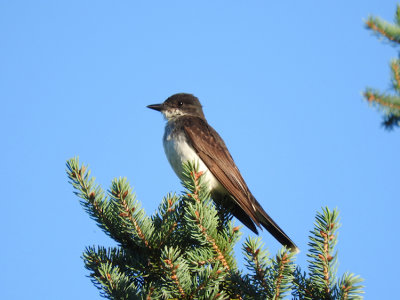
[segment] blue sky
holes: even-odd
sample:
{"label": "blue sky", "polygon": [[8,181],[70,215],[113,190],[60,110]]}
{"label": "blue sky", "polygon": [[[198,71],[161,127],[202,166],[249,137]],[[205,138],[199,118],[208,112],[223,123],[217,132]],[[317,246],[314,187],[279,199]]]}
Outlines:
{"label": "blue sky", "polygon": [[[371,13],[392,21],[397,1],[302,1],[297,3],[262,1],[103,1],[4,1],[0,3],[0,93],[1,109],[0,128],[2,143],[0,176],[2,199],[0,266],[0,299],[97,299],[99,294],[88,278],[80,256],[87,245],[113,245],[82,209],[65,176],[65,160],[77,155],[91,168],[98,182],[106,190],[114,177],[127,176],[148,214],[154,212],[162,197],[171,191],[182,191],[181,186],[165,158],[161,143],[164,121],[160,115],[144,106],[160,102],[175,92],[190,92],[199,97],[209,122],[222,135],[251,190],[261,204],[302,249],[297,261],[305,268],[308,237],[316,211],[325,206],[339,209],[342,225],[339,235],[339,275],[348,270],[365,278],[366,299],[389,299],[395,294],[399,264],[392,249],[398,249],[398,169],[399,130],[387,132],[380,125],[382,116],[362,99],[361,94],[366,85],[390,91],[389,60],[397,55],[396,49],[380,42],[364,28],[363,21]],[[266,231],[260,235],[274,254],[281,247]],[[245,230],[242,240],[251,232]]]}

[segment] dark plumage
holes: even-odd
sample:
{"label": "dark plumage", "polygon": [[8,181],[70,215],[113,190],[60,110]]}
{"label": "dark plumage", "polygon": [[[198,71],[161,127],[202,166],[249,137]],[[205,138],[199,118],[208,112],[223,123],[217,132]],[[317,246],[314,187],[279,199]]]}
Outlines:
{"label": "dark plumage", "polygon": [[149,105],[148,107],[162,112],[168,121],[164,138],[164,146],[168,158],[176,173],[180,176],[179,163],[194,157],[199,158],[211,174],[208,178],[212,197],[218,204],[224,207],[252,231],[258,234],[257,227],[261,228],[261,224],[265,228],[282,244],[294,251],[298,251],[297,247],[278,225],[272,220],[252,194],[241,175],[223,140],[215,130],[208,124],[203,113],[201,104],[197,98],[190,94],[181,93],[171,96],[163,104]]}

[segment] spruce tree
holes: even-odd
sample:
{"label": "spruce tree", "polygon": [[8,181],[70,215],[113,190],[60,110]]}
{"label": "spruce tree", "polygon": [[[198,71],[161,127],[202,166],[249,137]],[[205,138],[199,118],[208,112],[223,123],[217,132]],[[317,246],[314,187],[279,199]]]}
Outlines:
{"label": "spruce tree", "polygon": [[184,164],[184,191],[181,195],[169,194],[162,200],[156,212],[151,216],[146,215],[136,198],[126,178],[114,179],[107,194],[96,184],[87,167],[79,164],[78,157],[67,161],[67,173],[70,181],[85,210],[104,232],[116,242],[117,246],[106,249],[100,246],[88,246],[83,254],[84,263],[94,284],[105,298],[115,299],[283,299],[291,295],[292,299],[362,299],[363,288],[360,284],[361,278],[350,273],[346,273],[338,278],[336,273],[337,255],[335,248],[337,242],[338,218],[337,210],[324,209],[317,214],[314,229],[310,232],[308,272],[303,271],[295,262],[295,254],[284,247],[275,255],[270,256],[259,237],[248,237],[242,247],[247,270],[238,269],[233,249],[241,234],[239,227],[234,227],[230,218],[219,218],[220,214],[216,208],[203,181],[202,173],[197,171],[196,163]]}
{"label": "spruce tree", "polygon": [[[391,86],[393,90],[393,93],[387,93],[371,88],[367,88],[363,94],[365,99],[370,103],[378,107],[384,114],[384,119],[383,124],[387,129],[391,129],[394,127],[400,126],[400,60],[396,58],[391,60],[390,64],[391,78]],[[400,5],[397,5],[396,15],[395,13],[394,23],[390,23],[378,17],[370,16],[365,23],[368,29],[372,30],[378,38],[388,42],[394,46],[398,46],[400,43]]]}

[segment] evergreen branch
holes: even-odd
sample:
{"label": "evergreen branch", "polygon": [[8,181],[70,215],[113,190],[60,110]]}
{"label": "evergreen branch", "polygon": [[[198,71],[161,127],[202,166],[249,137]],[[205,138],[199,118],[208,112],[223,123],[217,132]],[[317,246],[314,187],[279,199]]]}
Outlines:
{"label": "evergreen branch", "polygon": [[222,295],[226,294],[221,290],[220,286],[225,280],[225,273],[222,269],[218,268],[202,267],[196,273],[196,277],[194,277],[194,285],[195,289],[188,295],[188,299],[218,299],[222,298],[223,299],[227,299]]}
{"label": "evergreen branch", "polygon": [[236,267],[236,262],[234,258],[234,246],[239,240],[242,234],[239,230],[241,226],[236,226],[234,227],[232,222],[230,221],[226,223],[228,224],[224,224],[224,230],[219,235],[220,239],[219,243],[223,253],[225,253],[225,255],[228,265],[231,266],[231,270],[235,269]]}
{"label": "evergreen branch", "polygon": [[156,214],[152,217],[153,225],[154,223],[155,232],[158,236],[157,248],[160,248],[170,241],[170,238],[177,228],[178,224],[177,208],[179,199],[176,195],[172,195],[168,194],[167,197],[164,197],[160,205]]}
{"label": "evergreen branch", "polygon": [[[114,207],[116,218],[120,218],[123,229],[127,235],[131,235],[133,233],[138,237],[141,242],[147,249],[151,250],[152,246],[149,240],[154,230],[152,224],[146,216],[144,211],[136,200],[129,185],[126,178],[113,179],[110,193],[110,197]],[[138,240],[132,240],[133,243],[137,244]]]}
{"label": "evergreen branch", "polygon": [[160,244],[159,242],[158,248],[160,248],[168,242],[170,237],[171,237],[178,225],[177,221],[176,223],[175,221],[170,227],[162,239],[160,239]]}
{"label": "evergreen branch", "polygon": [[151,300],[152,298],[152,294],[154,293],[155,289],[154,287],[151,287],[148,291],[145,298],[147,299],[145,300]]}
{"label": "evergreen branch", "polygon": [[93,283],[102,291],[102,295],[110,299],[239,299],[247,300],[282,299],[291,287],[294,299],[322,299],[326,300],[341,299],[361,299],[362,289],[360,277],[345,273],[340,280],[336,280],[336,266],[337,254],[334,249],[337,239],[336,231],[339,226],[336,210],[331,211],[327,208],[316,216],[315,228],[310,234],[310,274],[302,273],[299,267],[295,270],[294,255],[283,248],[274,258],[270,259],[259,238],[255,239],[248,238],[244,245],[245,257],[250,274],[243,275],[237,270],[232,248],[240,236],[239,227],[234,227],[232,222],[224,220],[220,228],[217,211],[210,198],[201,172],[196,171],[196,164],[187,164],[184,184],[186,191],[183,197],[168,195],[161,204],[156,215],[151,218],[147,217],[137,201],[126,179],[113,180],[107,201],[101,189],[94,185],[94,180],[85,166],[80,167],[76,158],[67,163],[69,177],[82,204],[103,230],[120,243],[120,247],[110,249],[89,247],[83,254],[83,258]]}
{"label": "evergreen branch", "polygon": [[378,105],[379,108],[383,110],[385,114],[383,124],[386,129],[391,129],[395,126],[400,126],[400,97],[396,96],[388,95],[372,89],[368,89],[364,92],[363,96],[369,103]]}
{"label": "evergreen branch", "polygon": [[316,217],[315,229],[311,233],[309,245],[311,247],[309,256],[311,259],[309,269],[312,280],[322,289],[323,289],[327,297],[331,295],[333,286],[335,283],[336,265],[337,259],[337,253],[334,253],[334,248],[337,242],[336,232],[339,227],[337,210],[332,211],[327,208],[325,208],[322,213],[318,213]]}
{"label": "evergreen branch", "polygon": [[385,21],[380,18],[375,18],[377,17],[370,16],[365,23],[366,23],[367,28],[370,29],[380,36],[382,36],[389,40],[390,42],[399,43],[400,43],[400,27],[397,25],[391,24]]}
{"label": "evergreen branch", "polygon": [[283,248],[276,256],[272,262],[273,268],[272,277],[274,285],[274,291],[272,299],[283,299],[285,295],[290,289],[293,278],[294,269],[295,267],[293,263],[294,253],[292,253],[285,248]]}
{"label": "evergreen branch", "polygon": [[214,258],[214,251],[207,244],[207,247],[201,247],[190,250],[186,252],[186,259],[189,263],[190,269],[192,276],[192,292],[188,295],[188,299],[227,299],[224,292],[222,290],[225,283],[227,274],[226,270],[220,261],[216,258]]}
{"label": "evergreen branch", "polygon": [[364,93],[364,98],[371,103],[376,103],[380,105],[388,111],[398,115],[400,115],[400,97],[384,94],[372,89],[367,89]]}
{"label": "evergreen branch", "polygon": [[112,299],[124,299],[128,300],[133,299],[140,299],[137,297],[135,285],[131,281],[131,279],[127,275],[120,271],[119,267],[112,266],[110,263],[102,263],[100,266],[100,276],[97,280],[101,280],[103,287],[103,291]]}
{"label": "evergreen branch", "polygon": [[183,183],[186,189],[186,196],[185,211],[185,218],[188,225],[192,228],[193,232],[192,236],[197,238],[200,241],[211,246],[216,255],[216,259],[222,264],[227,271],[231,270],[234,266],[232,263],[233,259],[229,258],[229,252],[224,251],[226,243],[223,238],[224,234],[218,234],[216,223],[218,223],[216,210],[212,205],[209,199],[210,194],[205,184],[204,179],[203,172],[198,172],[198,163],[194,162],[188,162],[183,165]]}
{"label": "evergreen branch", "polygon": [[161,254],[161,259],[165,277],[161,278],[162,285],[166,288],[162,290],[164,295],[168,300],[174,297],[178,297],[182,299],[186,298],[187,294],[186,292],[190,283],[190,279],[189,270],[186,262],[178,249],[165,247]]}
{"label": "evergreen branch", "polygon": [[180,283],[175,270],[180,266],[175,266],[173,265],[171,260],[165,260],[166,267],[168,268],[171,273],[171,279],[175,284],[178,289],[180,294],[183,298],[186,296],[184,291]]}
{"label": "evergreen branch", "polygon": [[244,247],[244,251],[246,262],[247,262],[246,267],[251,271],[253,280],[253,285],[257,287],[259,299],[265,298],[272,299],[283,299],[292,286],[292,282],[294,278],[293,275],[295,268],[293,261],[294,255],[284,248],[279,252],[273,260],[269,259],[269,256],[266,250],[263,250],[263,245],[261,242],[260,238],[247,238]]}
{"label": "evergreen branch", "polygon": [[225,281],[227,284],[226,288],[230,297],[228,298],[231,299],[265,299],[264,294],[258,290],[256,285],[254,285],[248,274],[243,275],[238,271],[234,271],[229,274]]}
{"label": "evergreen branch", "polygon": [[293,290],[292,295],[296,297],[293,299],[307,300],[320,299],[324,299],[325,295],[320,293],[320,290],[313,283],[310,278],[307,278],[306,272],[302,273],[301,268],[297,266],[293,274],[294,278],[293,279]]}
{"label": "evergreen branch", "polygon": [[96,267],[94,271],[90,276],[92,277],[92,281],[96,287],[102,291],[102,295],[106,298],[111,299],[124,299],[129,300],[140,299],[136,293],[137,289],[134,282],[131,277],[127,274],[121,271],[119,267],[113,265],[111,261],[100,261],[101,258],[97,257],[94,259],[99,259],[98,265]]}
{"label": "evergreen branch", "polygon": [[91,173],[87,166],[80,166],[78,157],[70,159],[66,162],[67,169],[67,174],[70,182],[76,191],[73,193],[82,199],[80,202],[84,209],[103,231],[113,239],[118,240],[119,232],[119,227],[115,224],[111,209],[108,201],[104,194],[104,191],[94,183],[94,178],[90,176]]}
{"label": "evergreen branch", "polygon": [[390,64],[392,73],[392,84],[394,89],[399,93],[400,91],[400,60],[396,59],[393,59]]}
{"label": "evergreen branch", "polygon": [[93,272],[93,275],[98,275],[98,268],[100,263],[104,263],[111,262],[113,266],[118,266],[122,272],[128,274],[136,286],[144,286],[144,277],[147,277],[146,271],[147,263],[147,258],[144,253],[140,253],[136,251],[132,251],[121,248],[111,248],[107,249],[104,247],[87,247],[83,254],[83,258],[85,265],[87,269]]}
{"label": "evergreen branch", "polygon": [[200,215],[199,211],[195,210],[196,221],[199,227],[199,229],[202,234],[207,242],[211,245],[213,250],[215,251],[217,255],[217,259],[221,262],[225,269],[229,271],[231,269],[222,251],[216,242],[216,241],[212,236],[212,235],[204,224],[203,221],[204,220]]}
{"label": "evergreen branch", "polygon": [[207,188],[202,171],[198,172],[199,164],[198,162],[191,162],[189,161],[183,164],[183,179],[182,184],[186,189],[185,193],[188,198],[195,200],[195,202],[200,203],[202,198],[205,200],[210,198],[209,190]]}
{"label": "evergreen branch", "polygon": [[253,280],[255,285],[262,287],[265,293],[272,297],[271,289],[271,282],[268,282],[266,271],[268,270],[271,263],[269,259],[269,255],[267,251],[262,249],[264,245],[259,237],[255,238],[248,237],[245,242],[243,246],[243,252],[245,256],[246,266],[249,270],[253,272]]}
{"label": "evergreen branch", "polygon": [[340,281],[339,280],[338,287],[339,293],[338,298],[342,300],[346,300],[350,299],[355,300],[363,299],[364,298],[360,295],[364,293],[362,289],[365,287],[359,284],[364,280],[361,278],[351,273],[345,273]]}
{"label": "evergreen branch", "polygon": [[200,203],[201,199],[200,201],[199,193],[201,188],[199,179],[203,174],[203,172],[202,171],[196,172],[197,171],[193,171],[189,174],[192,176],[193,176],[193,181],[195,188],[193,192],[187,195],[190,197],[191,197],[196,200],[197,203]]}
{"label": "evergreen branch", "polygon": [[188,261],[192,267],[191,270],[192,272],[196,272],[199,268],[203,267],[214,266],[217,260],[214,257],[214,252],[212,249],[204,247],[197,247],[193,249],[189,249],[185,254]]}
{"label": "evergreen branch", "polygon": [[[391,129],[395,126],[400,126],[400,99],[399,95],[393,96],[381,93],[375,90],[367,89],[363,94],[365,99],[370,103],[376,104],[383,109],[385,114],[383,124],[386,129]],[[366,22],[367,28],[371,29],[379,36],[385,38],[396,45],[400,43],[400,5],[397,5],[395,19],[395,23],[391,24],[381,19],[370,16]],[[400,61],[397,59],[393,59],[390,64],[392,79],[392,85],[397,94],[400,94]]]}
{"label": "evergreen branch", "polygon": [[[226,234],[228,235],[228,245],[235,244],[239,239],[241,235],[241,234],[240,230],[241,226],[234,226],[236,227],[229,226],[231,227],[230,230],[226,230]],[[232,224],[231,222],[230,224]]]}

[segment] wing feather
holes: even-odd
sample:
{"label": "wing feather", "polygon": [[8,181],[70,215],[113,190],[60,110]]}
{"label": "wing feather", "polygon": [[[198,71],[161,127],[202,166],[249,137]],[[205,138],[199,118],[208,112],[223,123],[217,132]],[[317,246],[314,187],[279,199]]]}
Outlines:
{"label": "wing feather", "polygon": [[204,119],[191,117],[182,119],[183,128],[192,146],[201,159],[206,165],[210,171],[231,196],[232,199],[240,209],[234,209],[233,214],[255,233],[257,233],[254,223],[261,228],[260,223],[282,244],[296,252],[300,251],[295,244],[265,211],[251,193],[232,158],[224,142],[217,132]]}
{"label": "wing feather", "polygon": [[227,191],[233,196],[233,198],[240,207],[251,219],[255,223],[260,227],[260,224],[256,215],[258,203],[254,203],[254,198],[248,188],[237,167],[224,142],[217,132],[204,120],[200,118],[186,118],[183,123],[183,128],[193,147],[210,171]]}

